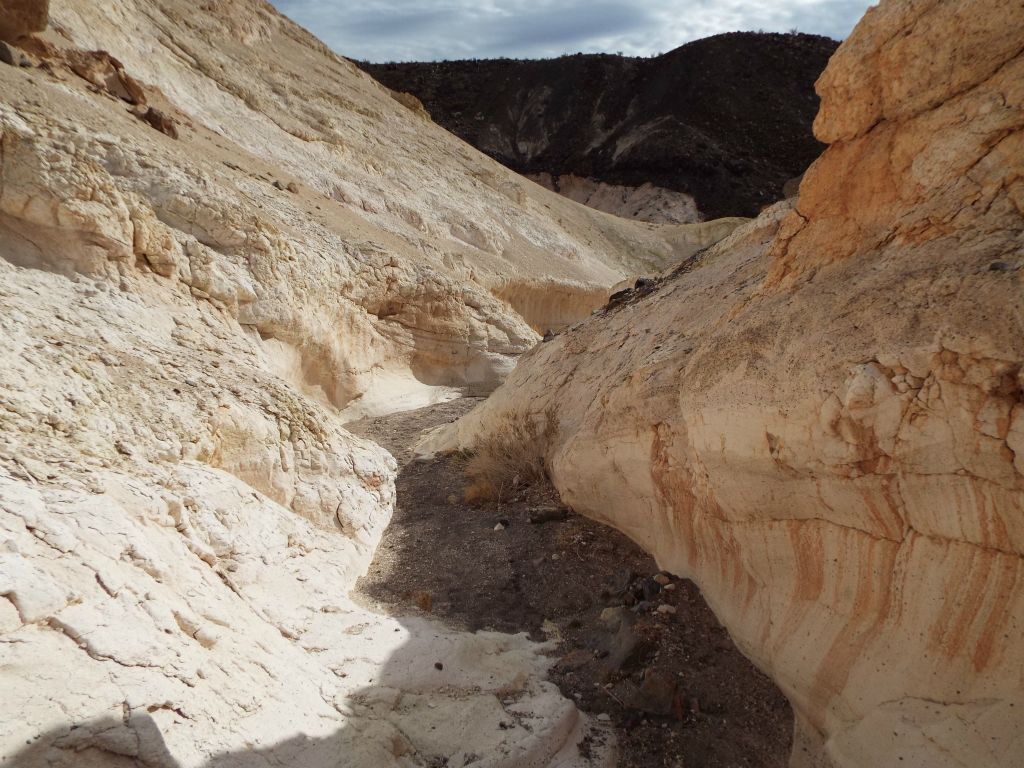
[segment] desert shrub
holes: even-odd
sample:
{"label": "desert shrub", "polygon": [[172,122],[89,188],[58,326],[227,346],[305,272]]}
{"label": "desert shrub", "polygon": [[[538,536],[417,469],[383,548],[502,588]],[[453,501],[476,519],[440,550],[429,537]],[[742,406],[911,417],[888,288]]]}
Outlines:
{"label": "desert shrub", "polygon": [[507,500],[516,489],[548,481],[547,449],[556,431],[557,422],[553,413],[549,411],[538,417],[515,419],[503,425],[478,441],[466,464],[465,472],[468,482],[465,492],[465,500],[470,503]]}

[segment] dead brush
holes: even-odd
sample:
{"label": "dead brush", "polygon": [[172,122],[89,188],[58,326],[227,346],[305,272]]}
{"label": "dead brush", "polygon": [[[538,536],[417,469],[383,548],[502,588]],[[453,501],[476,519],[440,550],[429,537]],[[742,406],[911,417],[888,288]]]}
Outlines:
{"label": "dead brush", "polygon": [[557,419],[550,409],[539,418],[527,418],[510,421],[478,441],[466,465],[465,474],[469,482],[464,492],[466,503],[475,504],[491,501],[507,501],[517,489],[538,483],[546,482],[549,478],[546,456],[548,447],[557,430]]}

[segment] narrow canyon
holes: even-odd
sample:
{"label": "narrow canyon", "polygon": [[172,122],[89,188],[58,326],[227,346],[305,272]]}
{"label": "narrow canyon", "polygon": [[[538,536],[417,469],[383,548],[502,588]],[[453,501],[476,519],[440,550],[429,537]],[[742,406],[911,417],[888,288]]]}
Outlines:
{"label": "narrow canyon", "polygon": [[[679,184],[597,162],[659,147],[631,108],[592,145],[595,172],[525,163],[521,175],[447,130],[436,107],[396,84],[423,70],[351,63],[262,0],[3,0],[0,10],[0,759],[2,768],[375,768],[747,766],[807,768],[1024,766],[1024,2],[999,0],[880,0],[840,45],[809,36],[735,37],[609,68],[725,61],[743,40],[791,63],[801,103],[786,120],[810,116],[809,72],[821,65],[813,132],[777,149],[733,125],[713,148],[715,176]],[[684,157],[688,132],[670,150]]]}

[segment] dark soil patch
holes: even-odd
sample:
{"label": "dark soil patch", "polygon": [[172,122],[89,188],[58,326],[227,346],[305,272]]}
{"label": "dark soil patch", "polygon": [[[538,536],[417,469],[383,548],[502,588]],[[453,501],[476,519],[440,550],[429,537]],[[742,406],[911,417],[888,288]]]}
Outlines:
{"label": "dark soil patch", "polygon": [[452,455],[426,461],[411,459],[411,447],[424,429],[456,419],[479,400],[466,399],[349,425],[352,431],[374,439],[397,456],[402,467],[397,482],[397,510],[368,573],[357,586],[363,597],[394,613],[425,612],[462,629],[528,633],[538,641],[550,635],[561,639],[550,678],[585,711],[609,719],[617,734],[622,768],[758,766],[786,766],[790,750],[792,727],[791,707],[772,682],[740,654],[691,581],[660,573],[651,558],[621,534],[562,508],[551,486],[522,488],[507,502],[471,507],[462,501],[464,458]]}

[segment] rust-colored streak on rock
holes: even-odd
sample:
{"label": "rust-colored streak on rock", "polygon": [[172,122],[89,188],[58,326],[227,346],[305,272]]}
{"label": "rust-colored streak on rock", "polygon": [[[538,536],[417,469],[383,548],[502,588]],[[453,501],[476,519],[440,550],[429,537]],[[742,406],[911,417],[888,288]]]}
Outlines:
{"label": "rust-colored streak on rock", "polygon": [[[807,525],[802,521],[793,520],[786,522],[796,562],[795,586],[797,591],[794,597],[794,604],[798,605],[805,601],[815,601],[820,598],[824,589],[825,575],[824,549],[820,526]],[[790,625],[795,625],[795,621],[786,621]]]}
{"label": "rust-colored streak on rock", "polygon": [[989,550],[966,551],[961,547],[950,545],[947,557],[954,562],[946,586],[945,609],[937,616],[930,633],[930,645],[949,660],[968,653],[976,671],[980,672],[998,662],[1007,645],[1021,639],[1019,582],[1021,570],[1020,558]]}
{"label": "rust-colored streak on rock", "polygon": [[972,659],[975,671],[980,672],[991,666],[997,665],[1008,644],[1019,642],[1024,638],[1024,628],[1020,624],[1021,597],[1021,579],[1024,568],[1020,559],[1000,554],[991,554],[997,560],[995,582],[988,616],[979,633]]}
{"label": "rust-colored streak on rock", "polygon": [[[845,619],[818,665],[809,696],[811,707],[808,719],[818,727],[823,727],[827,721],[826,714],[847,687],[853,666],[862,662],[866,650],[883,633],[891,604],[892,578],[898,547],[893,543],[872,539],[859,533],[847,531],[839,535],[846,538],[853,556],[836,583],[836,589],[855,590],[852,604],[841,594],[834,594],[828,602],[847,611]],[[851,583],[842,584],[844,579]]]}
{"label": "rust-colored streak on rock", "polygon": [[[1024,405],[1021,398],[1024,322],[1024,4],[989,0],[960,2],[881,0],[839,49],[819,84],[823,99],[817,134],[832,143],[803,179],[800,199],[776,206],[711,249],[644,299],[592,319],[530,355],[485,404],[433,439],[438,447],[468,446],[511,419],[555,409],[561,426],[553,438],[556,486],[573,489],[574,509],[612,522],[652,550],[663,566],[694,577],[741,649],[775,678],[794,704],[803,743],[815,765],[885,765],[988,764],[1019,753],[1024,716],[1021,670],[1024,666]],[[650,450],[636,451],[622,436],[647,429],[658,424]],[[613,481],[608,455],[652,482]]]}

